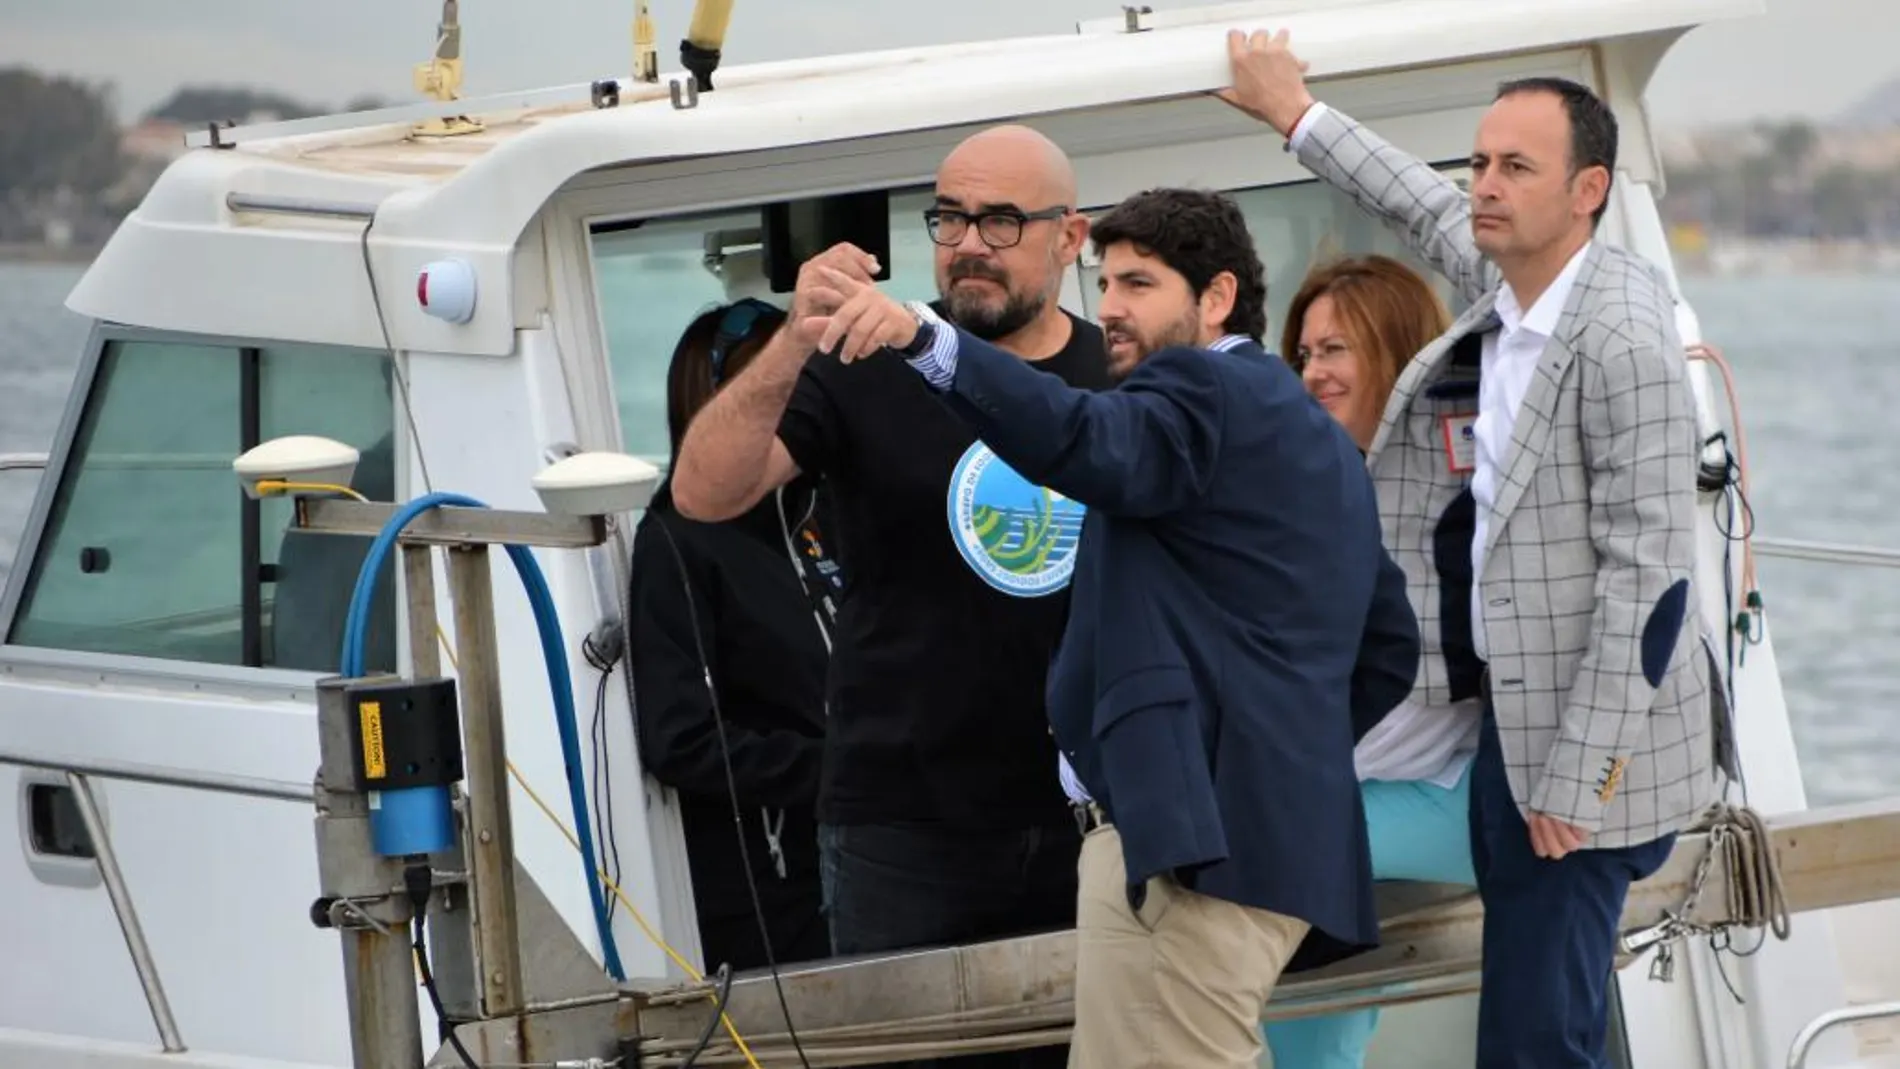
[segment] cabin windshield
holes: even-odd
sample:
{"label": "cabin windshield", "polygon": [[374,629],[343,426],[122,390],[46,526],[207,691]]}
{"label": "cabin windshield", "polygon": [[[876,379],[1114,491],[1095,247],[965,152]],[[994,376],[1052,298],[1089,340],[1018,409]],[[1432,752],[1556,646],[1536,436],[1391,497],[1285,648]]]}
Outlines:
{"label": "cabin windshield", "polygon": [[[664,465],[670,454],[666,415],[666,375],[674,347],[689,322],[710,308],[764,288],[754,263],[743,259],[759,248],[760,208],[595,226],[591,238],[599,308],[625,451]],[[1411,255],[1399,239],[1355,207],[1346,195],[1315,180],[1231,190],[1244,212],[1268,275],[1268,348],[1277,350],[1279,325],[1306,269],[1319,260],[1342,254],[1381,253],[1401,260],[1424,274],[1455,313],[1463,306],[1450,284]],[[933,248],[921,215],[933,201],[930,187],[910,187],[889,191],[890,277],[881,287],[901,300],[935,300]],[[1085,256],[1064,292],[1072,311],[1093,319],[1096,275]],[[773,304],[787,308],[791,294],[765,294]],[[1083,210],[1097,215],[1109,205],[1093,205]],[[1448,172],[1463,168],[1462,161],[1444,167]]]}
{"label": "cabin windshield", "polygon": [[[111,331],[99,340],[79,378],[83,399],[68,420],[28,531],[30,546],[12,582],[15,605],[6,639],[12,646],[234,666],[331,672],[339,662],[343,611],[366,547],[361,540],[288,531],[292,503],[285,497],[253,502],[238,491],[231,461],[261,441],[289,434],[324,435],[362,450],[355,488],[386,501],[394,491],[393,415],[388,358],[382,353],[317,346],[234,342]],[[370,638],[370,664],[394,670],[394,586],[385,574]]]}
{"label": "cabin windshield", "polygon": [[[1288,307],[1307,271],[1314,265],[1339,256],[1381,254],[1401,261],[1428,280],[1455,315],[1464,305],[1449,282],[1412,254],[1398,237],[1355,205],[1348,195],[1324,183],[1312,180],[1229,190],[1243,213],[1267,278],[1267,325],[1266,348],[1277,353]],[[1081,291],[1093,319],[1097,273],[1085,263]],[[1113,205],[1103,204],[1084,209],[1097,217]],[[1461,163],[1440,168],[1448,172],[1464,169]]]}
{"label": "cabin windshield", "polygon": [[[665,408],[667,370],[680,334],[695,317],[713,307],[755,291],[783,309],[791,294],[764,294],[756,260],[760,244],[761,211],[754,209],[677,217],[595,228],[592,241],[603,330],[607,345],[625,451],[664,466],[671,458]],[[891,277],[884,288],[902,300],[935,298],[932,247],[921,216],[933,197],[929,188],[892,191],[889,196]]]}

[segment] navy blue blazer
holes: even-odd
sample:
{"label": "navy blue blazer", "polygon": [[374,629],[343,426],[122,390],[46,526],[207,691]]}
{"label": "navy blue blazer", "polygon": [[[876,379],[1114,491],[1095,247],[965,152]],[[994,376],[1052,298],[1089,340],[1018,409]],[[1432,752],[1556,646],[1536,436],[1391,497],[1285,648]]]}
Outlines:
{"label": "navy blue blazer", "polygon": [[1249,342],[1229,352],[1174,347],[1150,355],[1113,391],[1079,391],[960,331],[956,373],[945,400],[1019,474],[1088,507],[1072,582],[1070,618],[1048,682],[1049,717],[1058,743],[1122,837],[1131,899],[1138,906],[1148,878],[1165,874],[1200,893],[1306,920],[1314,928],[1288,969],[1320,966],[1378,944],[1368,840],[1352,752],[1357,739],[1411,691],[1419,660],[1418,630],[1400,571],[1383,550],[1372,485],[1356,445],[1283,363]]}

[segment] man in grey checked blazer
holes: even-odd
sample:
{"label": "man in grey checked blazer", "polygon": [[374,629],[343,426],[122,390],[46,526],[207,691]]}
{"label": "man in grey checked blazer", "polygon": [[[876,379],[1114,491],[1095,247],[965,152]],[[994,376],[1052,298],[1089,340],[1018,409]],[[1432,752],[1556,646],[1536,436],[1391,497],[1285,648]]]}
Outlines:
{"label": "man in grey checked blazer", "polygon": [[1478,1063],[1481,1068],[1604,1066],[1607,983],[1626,889],[1665,861],[1677,832],[1694,821],[1715,797],[1706,664],[1694,586],[1697,425],[1669,287],[1653,265],[1593,238],[1615,167],[1615,117],[1584,87],[1552,78],[1504,85],[1477,133],[1471,193],[1310,96],[1284,35],[1230,35],[1235,82],[1223,99],[1276,127],[1303,164],[1392,228],[1473,302],[1448,333],[1416,356],[1398,380],[1368,454],[1389,552],[1405,571],[1424,646],[1414,700],[1433,706],[1481,693],[1487,710],[1472,781],[1473,854],[1486,913]]}

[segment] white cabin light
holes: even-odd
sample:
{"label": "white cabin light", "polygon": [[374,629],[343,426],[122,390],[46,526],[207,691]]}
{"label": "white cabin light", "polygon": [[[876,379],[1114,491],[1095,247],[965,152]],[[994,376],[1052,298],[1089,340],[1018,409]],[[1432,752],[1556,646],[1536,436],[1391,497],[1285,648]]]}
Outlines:
{"label": "white cabin light", "polygon": [[609,452],[583,452],[549,466],[533,478],[532,485],[548,512],[579,516],[611,515],[644,507],[650,499],[660,477],[660,470],[653,464],[621,453]]}
{"label": "white cabin light", "polygon": [[259,490],[259,483],[274,481],[315,486],[348,487],[360,456],[359,451],[343,443],[317,436],[288,436],[264,442],[236,458],[232,465],[247,497],[253,499],[287,492],[295,492],[295,488]]}
{"label": "white cabin light", "polygon": [[451,258],[428,263],[418,272],[416,292],[419,305],[430,315],[455,324],[467,323],[474,315],[477,291],[476,272],[467,260]]}

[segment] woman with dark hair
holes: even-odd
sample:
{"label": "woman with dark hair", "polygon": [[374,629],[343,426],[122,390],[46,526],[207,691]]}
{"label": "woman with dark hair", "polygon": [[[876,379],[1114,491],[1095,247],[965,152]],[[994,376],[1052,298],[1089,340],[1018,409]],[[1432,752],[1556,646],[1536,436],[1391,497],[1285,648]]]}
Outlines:
{"label": "woman with dark hair", "polygon": [[[1450,328],[1449,312],[1422,277],[1395,259],[1374,255],[1332,261],[1311,271],[1291,302],[1283,335],[1283,350],[1311,393],[1365,452],[1373,439],[1396,380],[1413,357]],[[1481,711],[1475,699],[1440,708],[1416,704],[1409,699],[1390,711],[1355,747],[1355,769],[1360,781],[1375,879],[1424,881],[1475,886],[1469,827],[1469,769],[1476,750]],[[1378,1021],[1378,1010],[1370,1009],[1271,1023],[1263,1031],[1277,1069],[1360,1069]]]}
{"label": "woman with dark hair", "polygon": [[[818,493],[810,482],[795,481],[730,522],[707,524],[682,518],[672,504],[669,478],[656,493],[635,533],[627,630],[634,685],[634,712],[642,766],[679,796],[705,966],[740,969],[826,957],[831,950],[821,907],[815,814],[825,730],[824,686],[829,644],[830,567],[817,536]],[[749,299],[699,315],[679,339],[668,373],[667,410],[673,457],[691,419],[722,386],[738,375],[784,321],[784,313],[766,302]],[[754,908],[754,887],[770,937],[769,958]]]}

